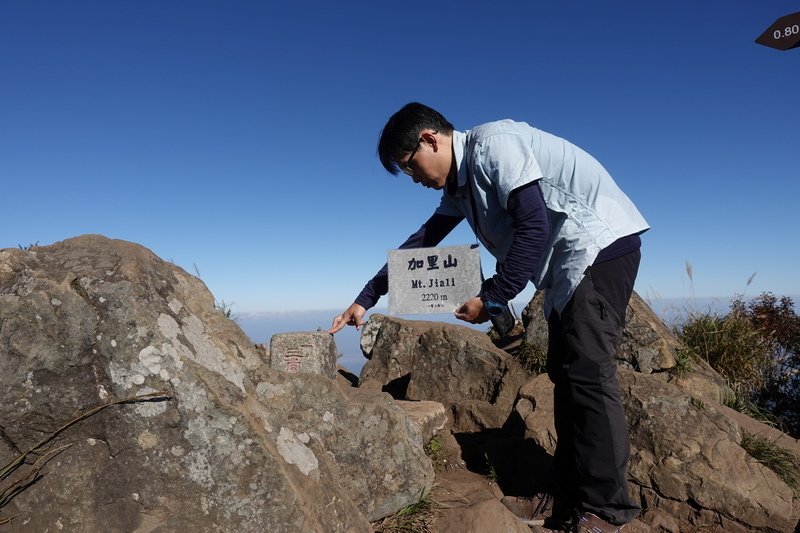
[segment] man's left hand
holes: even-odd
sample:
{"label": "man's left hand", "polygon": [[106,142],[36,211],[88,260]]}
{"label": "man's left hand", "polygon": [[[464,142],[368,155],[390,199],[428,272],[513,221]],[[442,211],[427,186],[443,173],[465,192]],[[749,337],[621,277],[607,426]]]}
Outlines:
{"label": "man's left hand", "polygon": [[489,316],[480,297],[475,297],[462,304],[455,312],[455,317],[464,321],[475,324],[483,323],[489,320]]}

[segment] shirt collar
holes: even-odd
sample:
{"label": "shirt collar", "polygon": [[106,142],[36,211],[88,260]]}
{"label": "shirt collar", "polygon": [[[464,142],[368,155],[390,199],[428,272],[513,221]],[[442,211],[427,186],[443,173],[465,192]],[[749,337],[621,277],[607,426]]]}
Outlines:
{"label": "shirt collar", "polygon": [[453,153],[457,169],[457,182],[459,187],[466,185],[467,175],[467,167],[465,157],[466,152],[467,132],[460,132],[454,130],[452,138]]}

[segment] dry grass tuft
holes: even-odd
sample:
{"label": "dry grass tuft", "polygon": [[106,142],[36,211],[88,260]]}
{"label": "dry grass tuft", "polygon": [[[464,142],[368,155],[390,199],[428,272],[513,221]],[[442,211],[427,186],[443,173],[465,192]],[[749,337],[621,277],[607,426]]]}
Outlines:
{"label": "dry grass tuft", "polygon": [[734,311],[724,316],[716,314],[692,314],[678,332],[681,341],[686,347],[687,355],[704,359],[718,372],[723,376],[734,390],[748,394],[764,387],[764,369],[769,357],[769,345],[761,334],[752,324],[748,317],[740,313]]}
{"label": "dry grass tuft", "polygon": [[445,447],[443,438],[439,435],[435,435],[424,447],[424,451],[431,461],[434,468],[435,473],[439,473],[447,466],[447,451]]}
{"label": "dry grass tuft", "polygon": [[751,457],[774,472],[794,491],[795,497],[800,497],[800,460],[791,452],[779,446],[776,442],[764,437],[743,432],[741,445]]}
{"label": "dry grass tuft", "polygon": [[512,354],[524,369],[534,374],[539,374],[546,371],[546,366],[547,354],[538,346],[523,340],[517,349]]}
{"label": "dry grass tuft", "polygon": [[405,507],[393,515],[383,519],[377,523],[373,524],[374,530],[377,533],[404,532],[415,533],[429,533],[436,516],[433,499],[430,491],[427,491],[423,488],[420,492],[417,502]]}

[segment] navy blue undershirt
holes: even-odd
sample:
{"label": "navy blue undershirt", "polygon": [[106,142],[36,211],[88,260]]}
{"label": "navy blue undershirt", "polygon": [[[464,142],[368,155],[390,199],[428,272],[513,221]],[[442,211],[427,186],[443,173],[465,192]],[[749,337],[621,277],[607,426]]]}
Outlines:
{"label": "navy blue undershirt", "polygon": [[[507,256],[494,275],[483,283],[481,295],[484,299],[504,305],[522,291],[533,276],[540,259],[545,251],[550,237],[550,219],[541,189],[536,181],[513,190],[509,197],[508,208],[514,230],[514,237]],[[463,220],[464,216],[450,216],[434,214],[398,248],[404,249],[436,246]],[[373,307],[382,295],[388,293],[388,264],[384,266],[364,287],[354,302],[368,309]],[[639,235],[629,235],[615,241],[599,253],[594,264],[605,262],[621,256],[640,248],[641,242]]]}

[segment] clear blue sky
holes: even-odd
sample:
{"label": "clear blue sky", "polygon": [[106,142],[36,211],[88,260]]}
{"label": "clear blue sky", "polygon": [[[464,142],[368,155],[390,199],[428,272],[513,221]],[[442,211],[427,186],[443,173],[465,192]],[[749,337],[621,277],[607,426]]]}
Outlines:
{"label": "clear blue sky", "polygon": [[[653,228],[644,238],[643,261],[636,289],[645,296],[684,297],[691,295],[684,264],[692,263],[696,296],[727,296],[744,291],[749,275],[758,272],[746,293],[800,294],[800,243],[797,207],[800,196],[800,49],[781,52],[752,42],[776,17],[800,11],[798,0],[620,1],[379,2],[37,1],[0,4],[0,189],[2,196],[1,248],[50,243],[91,232],[137,242],[201,277],[219,300],[234,304],[234,312],[345,308],[386,258],[386,250],[403,241],[435,208],[439,195],[384,172],[374,153],[378,134],[387,117],[408,101],[420,101],[441,110],[460,130],[501,117],[522,120],[573,141],[597,157],[639,207]],[[453,245],[473,242],[466,225],[446,242]],[[486,257],[484,268],[490,275],[495,265]]]}

